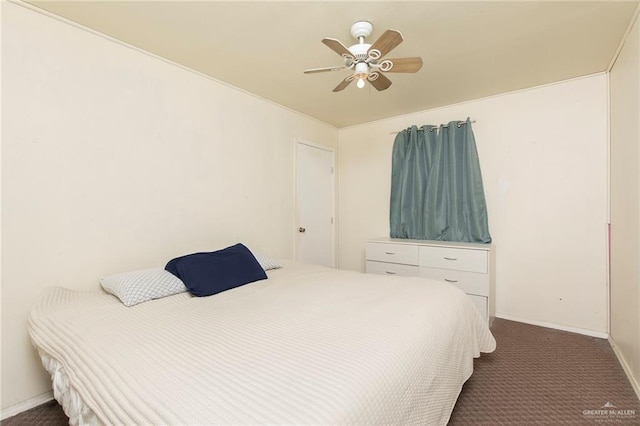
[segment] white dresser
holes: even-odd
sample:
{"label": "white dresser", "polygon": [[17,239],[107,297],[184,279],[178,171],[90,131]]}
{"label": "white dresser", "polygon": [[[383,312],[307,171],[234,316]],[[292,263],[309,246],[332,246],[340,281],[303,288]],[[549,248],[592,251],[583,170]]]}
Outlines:
{"label": "white dresser", "polygon": [[383,238],[368,241],[366,245],[366,273],[408,276],[428,278],[448,282],[457,286],[467,293],[485,319],[489,322],[495,316],[494,249],[493,244],[451,242]]}

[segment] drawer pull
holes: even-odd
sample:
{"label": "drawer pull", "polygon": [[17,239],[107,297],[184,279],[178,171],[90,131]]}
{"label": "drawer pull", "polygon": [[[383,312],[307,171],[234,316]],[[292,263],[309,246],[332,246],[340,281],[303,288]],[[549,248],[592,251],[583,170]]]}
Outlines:
{"label": "drawer pull", "polygon": [[397,254],[395,252],[391,252],[385,251],[385,254],[389,255],[393,255]]}
{"label": "drawer pull", "polygon": [[445,260],[455,261],[459,259],[456,258],[444,257]]}
{"label": "drawer pull", "polygon": [[447,282],[453,283],[457,283],[459,281],[457,280],[453,280],[445,278],[444,280]]}
{"label": "drawer pull", "polygon": [[396,275],[396,272],[390,271],[386,271],[385,270],[386,274],[392,275]]}

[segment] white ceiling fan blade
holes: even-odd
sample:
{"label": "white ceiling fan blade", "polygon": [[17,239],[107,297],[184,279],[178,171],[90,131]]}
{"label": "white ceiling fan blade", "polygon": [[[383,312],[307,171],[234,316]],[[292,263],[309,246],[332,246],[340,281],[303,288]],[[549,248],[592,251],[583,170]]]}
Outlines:
{"label": "white ceiling fan blade", "polygon": [[305,74],[309,74],[325,72],[336,71],[344,70],[349,68],[345,66],[335,66],[333,67],[329,67],[319,68],[309,69],[304,71]]}

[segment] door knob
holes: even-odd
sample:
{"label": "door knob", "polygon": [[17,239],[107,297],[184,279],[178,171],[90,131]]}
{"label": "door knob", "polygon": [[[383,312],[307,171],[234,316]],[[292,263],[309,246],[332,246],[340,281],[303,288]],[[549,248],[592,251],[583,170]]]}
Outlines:
{"label": "door knob", "polygon": [[298,233],[305,233],[306,231],[307,230],[303,227],[299,227],[298,231],[300,232]]}

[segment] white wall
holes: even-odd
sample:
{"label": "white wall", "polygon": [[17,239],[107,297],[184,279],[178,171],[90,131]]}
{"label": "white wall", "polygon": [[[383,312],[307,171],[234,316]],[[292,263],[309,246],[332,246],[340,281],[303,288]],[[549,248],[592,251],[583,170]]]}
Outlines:
{"label": "white wall", "polygon": [[2,2],[2,376],[2,409],[49,391],[51,385],[30,343],[26,329],[28,309],[45,286],[62,286],[86,290],[98,289],[98,277],[115,272],[163,265],[171,257],[199,250],[211,250],[240,241],[278,256],[293,257],[293,161],[295,137],[337,147],[336,129],[135,50],[15,4]]}
{"label": "white wall", "polygon": [[610,181],[611,217],[611,337],[622,363],[631,377],[636,391],[640,398],[640,171],[640,23],[637,19],[635,24],[625,42],[624,46],[611,71],[610,77],[611,141],[611,177]]}
{"label": "white wall", "polygon": [[438,124],[470,117],[477,121],[473,126],[479,153],[488,207],[490,231],[497,249],[496,270],[496,313],[504,317],[554,325],[604,335],[607,329],[606,226],[607,196],[607,77],[602,74],[394,118],[339,130],[340,259],[342,268],[364,271],[364,242],[370,238],[388,235],[391,154],[394,137],[390,133],[414,124]]}

